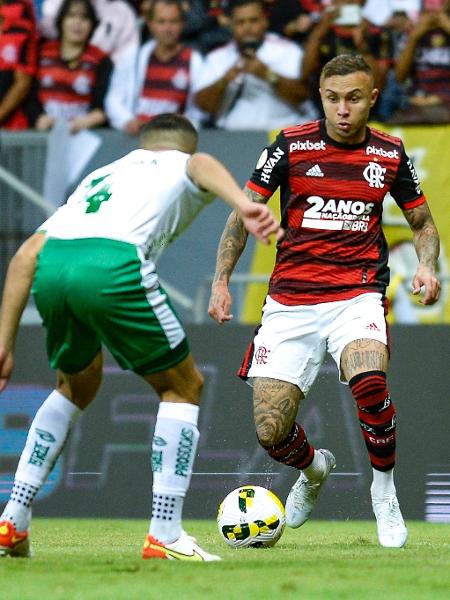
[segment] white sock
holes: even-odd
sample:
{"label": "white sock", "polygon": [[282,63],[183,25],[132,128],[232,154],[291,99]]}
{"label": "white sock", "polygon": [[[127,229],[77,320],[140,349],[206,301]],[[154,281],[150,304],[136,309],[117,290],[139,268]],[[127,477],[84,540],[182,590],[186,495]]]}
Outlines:
{"label": "white sock", "polygon": [[199,436],[197,426],[199,407],[188,403],[179,403],[161,402],[159,408],[152,445],[153,494],[152,517],[150,523],[149,533],[160,541],[166,543],[171,543],[180,537],[182,529],[181,522],[184,498],[190,483]]}
{"label": "white sock", "polygon": [[373,473],[373,481],[371,487],[371,494],[373,498],[381,498],[389,496],[396,495],[396,490],[393,475],[394,469],[385,472],[374,469],[372,469]]}
{"label": "white sock", "polygon": [[72,424],[81,411],[78,407],[63,396],[58,391],[54,390],[43,403],[37,412],[30,427],[25,446],[20,458],[15,475],[14,485],[8,502],[0,519],[12,522],[18,531],[26,530],[29,526],[31,518],[31,505],[37,493],[46,480],[63,448],[69,433]]}
{"label": "white sock", "polygon": [[307,467],[303,471],[307,479],[311,481],[316,481],[321,479],[324,472],[326,468],[326,460],[324,455],[316,450],[314,450],[314,457],[312,463]]}

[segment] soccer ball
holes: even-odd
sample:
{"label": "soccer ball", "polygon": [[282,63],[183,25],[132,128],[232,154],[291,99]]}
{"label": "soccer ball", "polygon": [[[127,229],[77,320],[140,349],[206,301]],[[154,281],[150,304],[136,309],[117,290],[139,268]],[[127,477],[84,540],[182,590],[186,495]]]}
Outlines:
{"label": "soccer ball", "polygon": [[260,547],[272,547],[280,538],[285,528],[285,510],[283,504],[275,494],[269,490],[259,486],[247,485],[237,488],[228,494],[219,506],[217,520],[219,532],[224,541],[233,548]]}

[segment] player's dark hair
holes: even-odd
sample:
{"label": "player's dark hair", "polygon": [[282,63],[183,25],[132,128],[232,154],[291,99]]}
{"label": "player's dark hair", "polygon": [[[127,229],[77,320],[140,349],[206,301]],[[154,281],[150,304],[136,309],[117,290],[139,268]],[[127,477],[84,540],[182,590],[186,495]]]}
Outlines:
{"label": "player's dark hair", "polygon": [[326,63],[322,69],[320,77],[320,81],[333,76],[343,76],[358,72],[364,72],[373,77],[373,72],[371,68],[361,55],[342,54],[335,57]]}
{"label": "player's dark hair", "polygon": [[175,140],[181,144],[183,148],[191,150],[197,146],[198,139],[198,135],[197,131],[190,121],[185,117],[177,114],[169,113],[165,113],[155,117],[145,124],[141,131],[140,136],[141,145],[145,146],[157,140],[161,143],[170,139]]}
{"label": "player's dark hair", "polygon": [[197,137],[198,135],[196,130],[189,119],[181,115],[170,113],[165,113],[154,117],[149,122],[145,124],[140,133],[144,135],[150,132],[158,130],[171,131],[183,131]]}
{"label": "player's dark hair", "polygon": [[56,17],[55,24],[58,33],[58,37],[61,38],[62,36],[62,25],[64,20],[73,6],[79,4],[83,6],[85,10],[86,15],[92,24],[91,32],[89,38],[91,36],[98,24],[99,20],[95,9],[93,5],[90,0],[64,0],[64,1],[59,10]]}
{"label": "player's dark hair", "polygon": [[154,18],[155,8],[156,4],[160,3],[171,6],[176,6],[179,10],[180,16],[184,21],[185,15],[183,5],[181,0],[153,0],[149,8],[148,13],[148,19],[152,20]]}

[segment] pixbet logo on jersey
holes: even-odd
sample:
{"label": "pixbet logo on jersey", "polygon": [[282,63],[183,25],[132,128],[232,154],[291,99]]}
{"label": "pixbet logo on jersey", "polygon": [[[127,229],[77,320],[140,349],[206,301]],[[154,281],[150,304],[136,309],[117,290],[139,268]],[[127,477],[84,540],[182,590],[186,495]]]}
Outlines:
{"label": "pixbet logo on jersey", "polygon": [[397,159],[399,158],[399,154],[397,150],[396,149],[389,151],[385,150],[382,148],[374,146],[367,146],[366,151],[366,155],[374,155],[389,158],[393,158]]}
{"label": "pixbet logo on jersey", "polygon": [[289,152],[297,151],[314,150],[326,150],[326,144],[322,139],[318,142],[311,142],[310,139],[302,142],[298,141],[290,143],[289,148]]}
{"label": "pixbet logo on jersey", "polygon": [[313,229],[335,230],[358,231],[366,232],[368,229],[368,223],[375,203],[366,203],[362,201],[326,199],[319,196],[310,196],[306,200],[311,206],[305,210],[303,217],[302,226]]}

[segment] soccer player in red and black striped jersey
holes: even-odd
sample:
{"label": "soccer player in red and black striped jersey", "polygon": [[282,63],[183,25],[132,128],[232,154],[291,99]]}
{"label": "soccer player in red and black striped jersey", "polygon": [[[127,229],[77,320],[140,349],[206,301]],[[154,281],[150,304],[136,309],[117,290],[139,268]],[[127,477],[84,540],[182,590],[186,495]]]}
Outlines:
{"label": "soccer player in red and black striped jersey", "polygon": [[[254,392],[254,414],[258,440],[271,457],[300,471],[300,476],[290,492],[286,504],[287,524],[297,528],[309,518],[321,486],[335,465],[334,455],[327,449],[314,449],[296,418],[299,404],[311,387],[328,350],[337,364],[341,381],[349,384],[357,406],[360,424],[373,470],[371,493],[379,540],[384,547],[402,547],[406,542],[407,532],[398,503],[393,476],[396,440],[396,414],[387,386],[386,374],[389,357],[385,291],[389,281],[387,245],[381,227],[382,205],[385,196],[389,191],[401,209],[412,230],[419,263],[412,283],[415,294],[423,291],[422,303],[431,304],[438,300],[440,285],[434,270],[439,252],[439,237],[415,171],[400,139],[366,126],[369,113],[377,98],[372,71],[361,56],[341,55],[326,63],[321,74],[319,89],[326,119],[282,130],[272,145],[265,147],[245,190],[255,202],[266,202],[279,186],[281,191],[281,213],[285,236],[278,244],[276,263],[271,279],[260,326],[242,364],[239,376],[252,379]],[[233,212],[229,218],[219,246],[209,314],[220,323],[230,320],[231,297],[227,285],[247,238],[239,218]]]}

